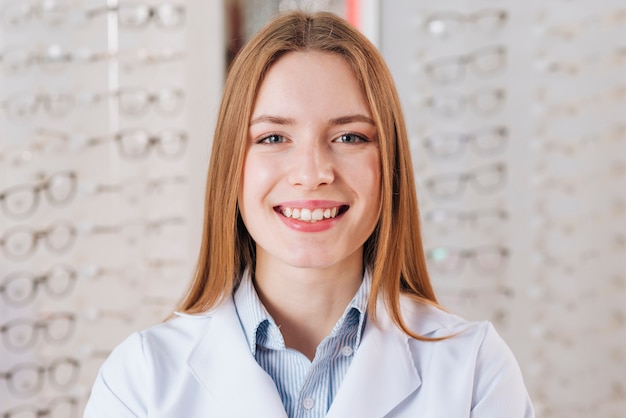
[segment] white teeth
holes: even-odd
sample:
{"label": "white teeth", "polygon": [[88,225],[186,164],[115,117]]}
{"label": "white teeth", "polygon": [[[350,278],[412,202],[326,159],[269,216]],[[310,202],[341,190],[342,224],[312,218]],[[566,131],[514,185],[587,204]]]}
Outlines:
{"label": "white teeth", "polygon": [[315,222],[316,221],[323,219],[323,210],[321,209],[315,209],[312,213],[312,218]]}
{"label": "white teeth", "polygon": [[338,213],[338,208],[336,207],[323,209],[323,208],[310,209],[306,208],[294,208],[284,207],[281,212],[285,217],[299,220],[309,222],[314,222],[319,221],[325,219],[330,219],[336,217]]}

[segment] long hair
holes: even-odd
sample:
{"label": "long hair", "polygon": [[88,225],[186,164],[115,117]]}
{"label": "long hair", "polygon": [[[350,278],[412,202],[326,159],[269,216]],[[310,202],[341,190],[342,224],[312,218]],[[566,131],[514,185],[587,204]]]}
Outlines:
{"label": "long hair", "polygon": [[177,310],[194,314],[210,309],[235,290],[245,269],[255,266],[255,246],[239,214],[237,202],[251,114],[259,88],[270,66],[286,53],[297,51],[318,51],[341,55],[350,65],[366,98],[378,131],[381,161],[381,214],[374,231],[364,245],[364,264],[372,273],[372,288],[368,312],[376,312],[377,299],[381,296],[394,322],[409,335],[424,340],[429,340],[410,331],[403,320],[400,310],[400,295],[405,294],[416,300],[438,306],[428,275],[421,237],[419,218],[413,171],[405,123],[398,95],[390,72],[380,53],[361,33],[339,17],[327,12],[309,13],[294,11],[278,16],[257,33],[242,49],[233,62],[227,77],[215,131],[206,187],[203,236],[195,276]]}

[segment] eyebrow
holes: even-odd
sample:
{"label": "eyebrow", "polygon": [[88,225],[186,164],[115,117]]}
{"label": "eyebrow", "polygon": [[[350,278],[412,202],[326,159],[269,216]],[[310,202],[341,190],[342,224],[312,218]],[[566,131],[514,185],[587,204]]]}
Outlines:
{"label": "eyebrow", "polygon": [[353,115],[344,116],[337,118],[331,119],[329,122],[330,124],[335,126],[338,125],[342,125],[357,122],[362,122],[367,123],[375,127],[375,122],[367,116],[360,114],[355,114]]}
{"label": "eyebrow", "polygon": [[[335,118],[329,120],[329,124],[333,126],[343,125],[351,123],[359,122],[363,122],[375,126],[375,122],[370,117],[360,114],[356,114],[352,115],[348,115]],[[291,118],[286,118],[278,116],[270,115],[262,115],[250,121],[250,125],[266,122],[264,123],[271,123],[281,125],[291,125],[295,124],[295,120]]]}
{"label": "eyebrow", "polygon": [[286,118],[278,116],[268,115],[262,115],[250,121],[250,125],[261,123],[269,123],[281,125],[291,125],[295,124],[295,120],[290,118]]}

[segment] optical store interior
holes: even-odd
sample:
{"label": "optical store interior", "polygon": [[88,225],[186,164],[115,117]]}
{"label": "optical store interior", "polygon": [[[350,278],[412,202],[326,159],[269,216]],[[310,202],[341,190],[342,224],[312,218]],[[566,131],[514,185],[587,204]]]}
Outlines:
{"label": "optical store interior", "polygon": [[0,0],[0,417],[80,417],[100,365],[116,345],[133,332],[165,320],[193,277],[202,228],[203,196],[213,130],[227,67],[242,43],[274,15],[293,8],[333,11],[349,20],[378,47],[390,67],[400,95],[408,127],[428,267],[440,304],[469,320],[489,320],[511,348],[520,366],[538,418],[626,418],[626,0],[526,0],[320,0],[314,1],[260,0]]}

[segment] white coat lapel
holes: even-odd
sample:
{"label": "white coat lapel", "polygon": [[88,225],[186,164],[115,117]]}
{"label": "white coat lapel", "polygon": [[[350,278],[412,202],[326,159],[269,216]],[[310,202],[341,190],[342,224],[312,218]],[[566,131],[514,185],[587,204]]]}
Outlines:
{"label": "white coat lapel", "polygon": [[344,418],[349,416],[363,418],[380,418],[384,416],[407,397],[417,390],[422,383],[408,345],[408,337],[393,325],[391,320],[383,309],[379,309],[379,325],[375,326],[370,321],[366,324],[360,345],[332,404],[327,417],[332,418]]}
{"label": "white coat lapel", "polygon": [[188,360],[188,364],[193,374],[220,406],[221,412],[209,416],[251,418],[258,417],[286,418],[286,413],[279,394],[271,377],[257,364],[248,346],[231,297],[210,314],[211,319],[206,333],[192,352]]}

